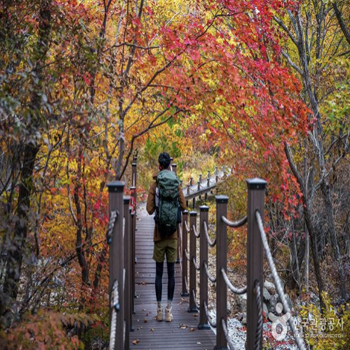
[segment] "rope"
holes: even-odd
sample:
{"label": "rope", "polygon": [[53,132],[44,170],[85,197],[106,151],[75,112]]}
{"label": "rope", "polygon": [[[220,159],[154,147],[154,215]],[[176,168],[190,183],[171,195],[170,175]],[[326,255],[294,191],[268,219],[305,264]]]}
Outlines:
{"label": "rope", "polygon": [[238,221],[233,222],[229,220],[224,216],[221,217],[221,218],[224,223],[228,226],[231,227],[238,228],[242,226],[247,223],[248,219],[248,217],[247,216]]}
{"label": "rope", "polygon": [[212,241],[209,236],[207,223],[204,220],[204,231],[208,244],[210,247],[214,247],[216,244],[216,239],[215,239]]}
{"label": "rope", "polygon": [[192,226],[193,232],[196,238],[199,238],[200,236],[200,232],[198,232],[195,226],[195,225]]}
{"label": "rope", "polygon": [[186,248],[185,251],[185,255],[187,260],[190,261],[190,256]]}
{"label": "rope", "polygon": [[119,312],[120,308],[119,300],[118,285],[118,281],[116,280],[113,285],[112,292],[111,302],[112,314],[111,324],[110,335],[110,350],[114,350],[115,346],[116,337],[117,319],[117,313]]}
{"label": "rope", "polygon": [[233,286],[228,277],[223,267],[221,270],[222,275],[227,286],[233,293],[238,294],[243,294],[247,292],[247,286],[240,288],[236,288],[238,287]]}
{"label": "rope", "polygon": [[193,289],[192,288],[192,293],[195,305],[197,309],[200,309],[200,304],[197,302],[195,290]]}
{"label": "rope", "polygon": [[187,222],[185,220],[185,228],[188,234],[189,231],[190,233],[190,229]]}
{"label": "rope", "polygon": [[257,350],[261,350],[261,343],[263,328],[263,315],[262,317],[263,310],[261,297],[261,293],[260,284],[258,280],[255,280],[254,285],[254,293],[255,295],[258,312],[258,316],[256,330],[255,345],[254,349]]}
{"label": "rope", "polygon": [[179,238],[180,244],[178,245],[182,246],[182,235],[183,237],[182,225],[179,224],[178,226]]}
{"label": "rope", "polygon": [[107,241],[107,243],[109,246],[112,242],[112,234],[117,217],[118,219],[119,212],[117,211],[112,211],[110,214],[110,216],[107,231],[106,237]]}
{"label": "rope", "polygon": [[[262,221],[259,211],[258,210],[255,212],[259,230],[261,235],[261,239],[266,252],[266,256],[268,261],[276,287],[278,293],[281,299],[285,312],[291,315],[291,311],[285,297],[281,284],[272,256],[267,240]],[[290,315],[288,322],[293,333],[295,341],[297,345],[300,350],[306,350],[306,347],[301,337],[297,337],[297,331],[292,317]]]}
{"label": "rope", "polygon": [[235,346],[234,345],[229,337],[227,326],[227,325],[224,319],[222,317],[222,326],[225,337],[228,344],[227,344],[229,348],[229,350],[236,350]]}
{"label": "rope", "polygon": [[212,283],[216,283],[217,278],[212,276],[209,271],[208,268],[207,262],[204,262],[204,265],[206,273],[208,278]]}
{"label": "rope", "polygon": [[204,308],[205,312],[208,322],[211,327],[215,328],[217,327],[216,322],[213,322],[210,320],[211,318],[209,314],[209,313],[206,301],[204,301]]}
{"label": "rope", "polygon": [[189,290],[187,276],[185,276],[185,280],[184,278],[186,291],[187,293]]}
{"label": "rope", "polygon": [[199,271],[200,271],[200,265],[198,264],[197,266],[196,259],[194,256],[192,259],[192,261],[196,270]]}

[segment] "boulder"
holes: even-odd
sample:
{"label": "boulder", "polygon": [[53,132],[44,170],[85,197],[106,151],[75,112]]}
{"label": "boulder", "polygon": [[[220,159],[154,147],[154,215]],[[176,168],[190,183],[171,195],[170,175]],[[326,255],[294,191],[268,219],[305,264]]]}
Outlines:
{"label": "boulder", "polygon": [[271,299],[271,295],[267,289],[265,288],[263,288],[263,298],[265,302],[267,302]]}
{"label": "boulder", "polygon": [[276,292],[276,288],[275,284],[266,280],[264,282],[264,288],[266,288],[271,294],[275,294]]}
{"label": "boulder", "polygon": [[246,294],[238,295],[237,296],[237,303],[241,311],[242,312],[246,312],[247,308],[247,294],[245,293]]}

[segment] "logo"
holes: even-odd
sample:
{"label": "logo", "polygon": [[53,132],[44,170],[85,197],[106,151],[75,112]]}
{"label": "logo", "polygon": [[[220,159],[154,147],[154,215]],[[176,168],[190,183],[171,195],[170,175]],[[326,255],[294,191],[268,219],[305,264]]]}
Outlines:
{"label": "logo", "polygon": [[[272,334],[274,338],[278,341],[282,341],[286,337],[287,331],[287,321],[290,319],[291,315],[288,311],[284,316],[277,316],[270,312],[268,315],[269,319],[273,322],[272,325]],[[283,306],[281,303],[277,303],[276,306],[276,312],[277,314],[281,314],[283,310]]]}

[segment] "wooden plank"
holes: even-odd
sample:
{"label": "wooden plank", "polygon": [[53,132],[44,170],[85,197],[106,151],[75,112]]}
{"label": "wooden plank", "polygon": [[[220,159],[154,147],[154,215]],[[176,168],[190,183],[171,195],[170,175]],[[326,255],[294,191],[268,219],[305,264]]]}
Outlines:
{"label": "wooden plank", "polygon": [[[154,222],[153,217],[147,215],[144,208],[138,211],[138,216],[136,238],[136,252],[137,262],[134,267],[136,272],[135,279],[136,284],[135,287],[136,296],[135,301],[135,312],[132,323],[135,331],[130,333],[130,349],[155,350],[165,350],[169,349],[176,350],[197,350],[213,349],[215,345],[215,334],[210,330],[198,330],[199,314],[188,313],[188,298],[181,298],[181,264],[175,264],[175,291],[172,312],[174,316],[174,320],[170,323],[164,322],[157,322],[155,319],[157,306],[154,286],[156,265],[152,258],[153,254],[153,234]],[[167,265],[164,261],[164,270],[162,284],[162,292],[163,308],[165,309],[167,297]]]}

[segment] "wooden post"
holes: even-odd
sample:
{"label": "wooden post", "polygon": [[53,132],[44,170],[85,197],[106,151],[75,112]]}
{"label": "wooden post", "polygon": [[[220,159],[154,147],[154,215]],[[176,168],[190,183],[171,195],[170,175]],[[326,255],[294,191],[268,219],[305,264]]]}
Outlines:
{"label": "wooden post", "polygon": [[[109,294],[111,298],[113,285],[116,280],[118,281],[118,289],[120,309],[117,315],[117,326],[116,333],[117,335],[114,350],[121,350],[124,346],[124,340],[122,334],[124,334],[124,266],[124,244],[123,221],[124,213],[123,194],[125,182],[115,181],[107,185],[109,192],[109,212],[118,211],[118,216],[115,222],[112,235],[112,240],[109,251]],[[110,301],[109,305],[111,305],[111,300]]]}
{"label": "wooden post", "polygon": [[132,265],[131,259],[132,257],[132,245],[131,247],[132,240],[131,238],[132,234],[131,217],[129,208],[130,202],[130,196],[124,196],[124,214],[125,218],[124,251],[124,264],[126,272],[125,275],[125,288],[124,292],[125,308],[125,322],[126,320],[125,329],[125,346],[127,350],[129,346],[130,338],[129,333],[132,327],[132,310],[131,299]]}
{"label": "wooden post", "polygon": [[194,298],[193,293],[193,289],[196,294],[196,270],[193,262],[193,258],[196,258],[196,237],[194,234],[193,230],[193,226],[196,227],[197,212],[191,210],[190,215],[190,267],[190,271],[189,292],[189,305],[188,312],[198,312],[198,311]]}
{"label": "wooden post", "polygon": [[172,170],[176,175],[177,173],[177,164],[173,163],[172,166]]}
{"label": "wooden post", "polygon": [[193,209],[195,209],[195,204],[196,202],[195,197],[193,197]]}
{"label": "wooden post", "polygon": [[190,180],[190,186],[194,185],[193,184],[193,177],[191,177]]}
{"label": "wooden post", "polygon": [[204,303],[208,304],[208,280],[205,268],[203,263],[208,263],[208,245],[205,233],[204,232],[204,221],[208,226],[208,214],[209,206],[200,206],[200,223],[199,227],[200,231],[200,313],[200,317],[199,322],[198,329],[209,329],[208,320],[205,311],[204,307]]}
{"label": "wooden post", "polygon": [[[264,200],[266,185],[266,181],[256,178],[254,179],[247,180],[248,192],[248,226],[247,249],[247,259],[248,263],[247,268],[247,350],[251,350],[255,349],[255,340],[257,324],[258,314],[256,299],[254,291],[254,283],[256,279],[260,282],[261,300],[263,300],[263,247],[257,221],[255,215],[256,211],[259,210],[262,220],[264,219]],[[262,336],[260,342],[260,348],[262,348]]]}
{"label": "wooden post", "polygon": [[222,318],[226,323],[227,319],[227,287],[220,269],[227,271],[227,227],[220,217],[224,216],[227,217],[227,209],[228,197],[224,195],[216,195],[216,231],[217,237],[216,252],[216,269],[217,283],[216,287],[217,311],[217,318],[217,338],[215,350],[227,350],[227,341],[222,326]]}
{"label": "wooden post", "polygon": [[[201,182],[199,181],[198,180],[197,187],[198,191],[200,191]],[[199,199],[201,199],[201,195],[199,195]]]}
{"label": "wooden post", "polygon": [[184,223],[188,223],[188,212],[186,209],[182,214],[182,230],[183,234],[182,239],[182,292],[180,296],[185,297],[189,296],[189,294],[186,287],[186,279],[188,284],[188,263],[186,255],[186,249],[188,252],[188,234],[186,228],[186,224]]}

